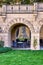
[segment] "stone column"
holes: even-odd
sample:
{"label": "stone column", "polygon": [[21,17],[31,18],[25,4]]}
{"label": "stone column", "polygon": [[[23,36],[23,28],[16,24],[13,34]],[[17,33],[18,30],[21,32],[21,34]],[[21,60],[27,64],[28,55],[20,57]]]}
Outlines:
{"label": "stone column", "polygon": [[11,45],[10,41],[11,41],[8,33],[5,33],[4,36],[4,47],[11,47]]}
{"label": "stone column", "polygon": [[[39,50],[40,49],[40,44],[39,44],[39,33],[35,33],[35,32],[34,33],[31,33],[31,48],[32,50]],[[34,46],[34,39],[38,41],[35,43],[35,46]],[[36,48],[35,48],[36,47]]]}

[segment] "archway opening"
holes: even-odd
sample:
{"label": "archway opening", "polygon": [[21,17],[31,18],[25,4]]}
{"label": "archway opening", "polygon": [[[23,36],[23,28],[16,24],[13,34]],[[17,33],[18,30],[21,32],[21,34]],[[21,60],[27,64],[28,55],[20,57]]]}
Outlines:
{"label": "archway opening", "polygon": [[10,30],[11,38],[11,47],[16,48],[29,48],[30,50],[31,42],[31,32],[29,28],[27,28],[29,27],[23,24],[19,23],[14,25],[13,25]]}
{"label": "archway opening", "polygon": [[40,48],[42,51],[43,48],[43,24],[40,30]]}

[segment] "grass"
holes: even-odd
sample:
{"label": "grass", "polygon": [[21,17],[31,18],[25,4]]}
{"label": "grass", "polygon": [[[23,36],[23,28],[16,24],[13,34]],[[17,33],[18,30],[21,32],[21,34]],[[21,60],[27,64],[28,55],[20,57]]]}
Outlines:
{"label": "grass", "polygon": [[8,51],[10,52],[0,54],[0,65],[43,65],[43,51],[35,51],[25,50],[21,51],[23,50],[14,50],[12,51]]}

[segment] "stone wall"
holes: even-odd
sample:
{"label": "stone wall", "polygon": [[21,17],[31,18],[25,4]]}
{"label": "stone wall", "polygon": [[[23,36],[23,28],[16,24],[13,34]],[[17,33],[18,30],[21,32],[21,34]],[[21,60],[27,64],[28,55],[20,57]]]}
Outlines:
{"label": "stone wall", "polygon": [[[40,48],[40,40],[39,42],[40,38],[40,31],[41,27],[43,24],[43,12],[38,12],[36,13],[35,11],[34,13],[30,13],[20,14],[9,14],[3,15],[5,16],[0,15],[0,26],[2,30],[2,32],[0,32],[0,40],[3,40],[5,42],[4,45],[4,46],[11,47],[11,34],[10,36],[12,26],[16,26],[16,24],[24,24],[25,25],[30,29],[31,33],[31,49],[34,50],[39,50]],[[35,49],[33,45],[34,40],[34,36],[36,40],[37,38],[37,44]]]}

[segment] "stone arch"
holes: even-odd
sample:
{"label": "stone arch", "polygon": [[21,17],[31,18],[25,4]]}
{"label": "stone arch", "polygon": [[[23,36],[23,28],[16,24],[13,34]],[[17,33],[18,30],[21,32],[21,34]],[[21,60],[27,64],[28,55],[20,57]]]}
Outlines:
{"label": "stone arch", "polygon": [[40,49],[43,49],[43,25],[41,25],[40,32]]}
{"label": "stone arch", "polygon": [[43,47],[42,45],[43,45],[41,42],[41,40],[43,40],[41,37],[42,35],[43,37],[42,32],[43,34],[42,30],[43,32],[42,26],[43,28],[43,18],[38,22],[39,24],[39,41],[40,49],[43,49],[40,47]]}
{"label": "stone arch", "polygon": [[40,30],[43,24],[43,18],[38,22],[39,26],[39,33],[40,31]]}
{"label": "stone arch", "polygon": [[4,30],[6,31],[4,32],[9,32],[9,31],[11,27],[12,26],[18,23],[24,24],[25,25],[29,27],[31,32],[34,32],[34,28],[32,24],[30,24],[32,23],[27,20],[23,18],[16,18],[12,19],[12,20],[8,22]]}
{"label": "stone arch", "polygon": [[[6,24],[6,28],[5,26],[4,32],[6,33],[5,40],[6,38],[5,42],[5,46],[11,47],[11,32],[10,31],[12,26],[16,24],[22,24],[26,26],[30,29],[31,33],[34,32],[35,32],[33,25],[31,22],[23,18],[16,18],[12,19],[10,22],[9,20]],[[32,45],[32,39],[33,41],[32,33],[31,35],[31,44],[30,49]],[[7,42],[6,43],[6,41],[7,41]]]}

